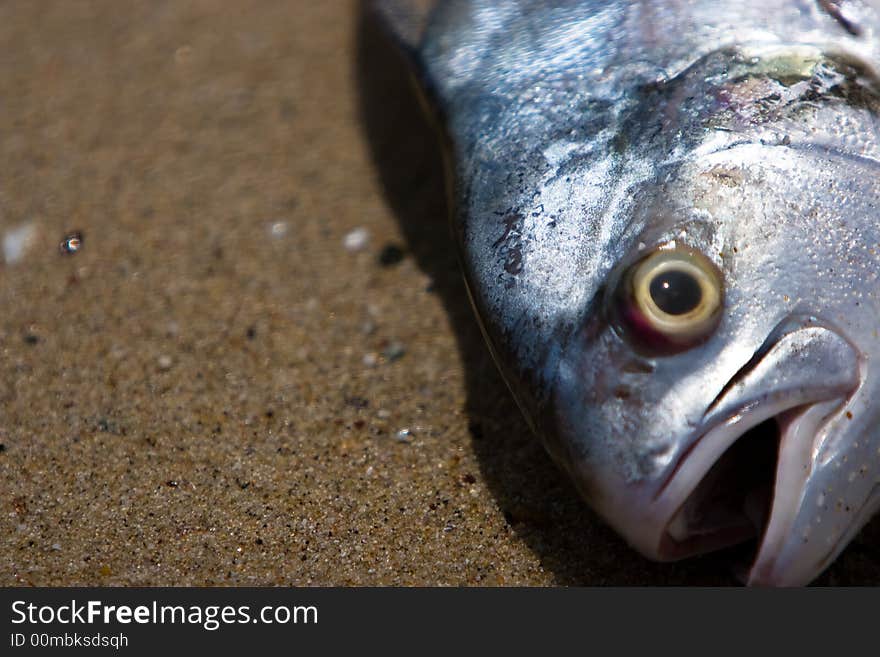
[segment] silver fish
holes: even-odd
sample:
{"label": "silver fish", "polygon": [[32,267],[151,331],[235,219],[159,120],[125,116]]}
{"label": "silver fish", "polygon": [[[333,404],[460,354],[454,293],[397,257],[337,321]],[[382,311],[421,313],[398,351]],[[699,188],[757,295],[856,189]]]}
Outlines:
{"label": "silver fish", "polygon": [[824,570],[880,507],[880,86],[880,0],[457,0],[414,2],[387,0],[379,8],[415,64],[416,74],[443,123],[451,157],[454,230],[470,295],[491,351],[530,424],[594,509],[641,553],[654,560],[674,560],[755,539],[758,546],[743,579],[753,585],[804,585]]}

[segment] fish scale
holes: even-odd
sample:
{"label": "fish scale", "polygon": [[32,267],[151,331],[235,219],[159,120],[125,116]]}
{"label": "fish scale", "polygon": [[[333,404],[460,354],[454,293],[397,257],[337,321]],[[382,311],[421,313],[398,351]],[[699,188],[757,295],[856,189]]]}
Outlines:
{"label": "fish scale", "polygon": [[[752,539],[758,544],[746,581],[768,585],[806,584],[822,571],[880,506],[880,386],[877,283],[880,239],[880,82],[880,4],[874,0],[765,0],[761,2],[614,0],[396,2],[378,4],[445,129],[455,203],[453,225],[469,294],[493,356],[531,426],[593,507],[637,549],[650,558],[670,561]],[[692,300],[668,311],[649,283],[666,271],[677,272],[663,281],[687,280]],[[777,460],[767,482],[749,475],[749,458],[764,461],[769,445]],[[838,505],[816,504],[833,496],[844,500]]]}

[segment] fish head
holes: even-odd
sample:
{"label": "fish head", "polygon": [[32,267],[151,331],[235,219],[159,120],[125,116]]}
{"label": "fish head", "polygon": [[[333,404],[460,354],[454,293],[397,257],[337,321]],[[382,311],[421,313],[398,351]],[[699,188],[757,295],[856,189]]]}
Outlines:
{"label": "fish head", "polygon": [[[824,570],[880,505],[880,337],[880,219],[877,72],[857,42],[850,53],[839,36],[826,44],[819,25],[809,29],[809,43],[786,43],[787,26],[768,42],[769,24],[709,30],[711,39],[680,40],[674,10],[647,13],[649,32],[627,41],[639,3],[511,3],[447,2],[422,23],[417,12],[388,14],[422,66],[419,74],[435,104],[450,149],[455,233],[469,293],[490,349],[528,421],[597,512],[646,557],[670,561],[754,540],[757,548],[743,577],[752,584],[806,584]],[[698,32],[720,12],[713,8],[685,29]],[[811,17],[793,7],[783,20],[809,25]],[[731,44],[715,49],[716,32]],[[854,22],[834,16],[852,34]]]}
{"label": "fish head", "polygon": [[826,149],[750,144],[724,149],[676,167],[635,195],[619,254],[565,342],[546,414],[549,451],[569,472],[593,507],[638,550],[652,559],[673,560],[755,539],[758,548],[745,577],[751,584],[800,585],[817,577],[880,506],[880,379],[880,298],[880,173],[877,162]]}

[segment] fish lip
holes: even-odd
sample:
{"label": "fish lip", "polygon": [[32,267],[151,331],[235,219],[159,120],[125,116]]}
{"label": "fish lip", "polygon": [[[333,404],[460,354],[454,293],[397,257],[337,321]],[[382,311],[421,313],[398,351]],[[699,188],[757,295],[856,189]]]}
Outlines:
{"label": "fish lip", "polygon": [[[800,485],[798,500],[774,500],[758,551],[742,582],[750,586],[798,586],[807,584],[829,566],[880,507],[880,479],[869,485],[865,497],[849,500],[854,512],[846,521],[842,531],[834,530],[837,535],[824,549],[807,548],[808,543],[814,546],[821,543],[822,534],[817,519],[810,520],[811,515],[803,516],[806,499],[816,499],[818,506],[822,506],[821,498],[830,493],[838,480],[824,481],[817,490],[811,478],[815,464],[823,460],[816,455],[824,441],[814,439],[813,455],[810,459],[811,470],[804,475],[792,477],[792,471],[798,472],[798,428],[789,426],[785,431],[794,434],[788,444],[790,448],[787,455],[781,450],[777,481],[786,476]],[[804,423],[819,438],[830,431],[836,433],[834,422],[851,403],[852,395],[835,408],[822,410],[822,404],[817,404],[794,416],[790,424]],[[859,438],[863,435],[861,431],[857,431],[848,438]],[[818,412],[818,419],[808,417],[814,409]],[[819,536],[808,539],[815,529],[819,529]],[[818,489],[820,498],[808,497],[811,491],[815,494]],[[796,467],[784,468],[783,460]],[[838,439],[848,437],[845,431]]]}
{"label": "fish lip", "polygon": [[[675,463],[666,475],[652,496],[651,503],[657,504],[669,486],[676,477],[685,463],[696,448],[702,444],[707,436],[720,427],[737,423],[744,417],[761,405],[757,400],[736,409],[725,417],[719,418],[695,432],[688,441],[688,446],[678,457]],[[732,439],[724,448],[728,447],[750,429],[758,425],[760,421],[749,424],[737,437]],[[780,412],[803,405],[794,402],[788,409],[784,409]]]}
{"label": "fish lip", "polygon": [[[650,499],[648,518],[654,519],[653,556],[659,561],[673,561],[735,545],[756,537],[760,543],[754,557],[740,577],[745,584],[762,586],[778,581],[784,582],[783,575],[776,573],[777,554],[765,555],[767,534],[772,528],[780,545],[784,545],[784,532],[778,531],[778,524],[793,520],[800,507],[800,501],[780,510],[776,507],[777,493],[775,489],[782,475],[780,461],[776,463],[773,476],[774,489],[763,528],[757,533],[753,524],[748,531],[737,531],[737,527],[722,527],[718,532],[700,538],[695,549],[693,536],[681,541],[670,535],[669,527],[715,464],[719,462],[725,452],[749,431],[767,420],[779,421],[781,417],[791,414],[802,416],[817,408],[828,407],[822,420],[814,425],[810,433],[809,452],[814,455],[824,426],[842,413],[860,389],[858,385],[852,390],[843,393],[830,388],[825,395],[791,395],[773,402],[755,402],[741,406],[732,412],[695,432],[696,437],[681,454]],[[814,576],[824,568],[845,546],[861,525],[854,522],[854,527],[843,534],[820,558]],[[810,456],[810,468],[794,480],[800,495],[812,472],[814,457]],[[784,428],[779,435],[779,453],[798,436],[790,436]],[[874,495],[880,504],[880,486]],[[671,496],[668,491],[678,484],[677,489]],[[693,458],[695,452],[699,457],[694,465]]]}
{"label": "fish lip", "polygon": [[[751,523],[743,523],[720,528],[702,536],[689,536],[682,540],[675,538],[669,528],[713,467],[732,446],[749,431],[764,422],[801,408],[806,409],[831,401],[842,407],[847,397],[835,394],[817,399],[814,395],[806,399],[795,396],[773,403],[753,403],[740,408],[725,418],[717,420],[710,426],[701,430],[698,436],[678,460],[652,498],[651,505],[659,521],[656,525],[656,555],[660,561],[672,561],[733,546],[756,537],[763,543],[763,537]],[[671,496],[667,493],[673,485],[677,488]],[[778,472],[774,468],[773,483],[778,477]],[[771,499],[771,509],[775,496],[775,489]]]}
{"label": "fish lip", "polygon": [[[674,538],[669,532],[669,526],[686,504],[701,482],[726,451],[747,432],[763,422],[800,407],[808,407],[831,400],[844,399],[840,394],[833,394],[824,398],[791,396],[784,402],[770,403],[750,402],[695,432],[695,437],[679,457],[651,498],[651,507],[659,511],[657,527],[659,534],[656,540],[656,554],[661,561],[672,561],[694,555],[734,545],[754,537],[754,530],[751,526],[748,531],[730,531],[724,536],[710,537],[716,546],[697,549],[688,549],[687,544]],[[679,491],[669,499],[665,494],[671,486],[683,478],[684,482]],[[701,458],[696,465],[682,475],[682,469],[689,466],[696,451]],[[717,445],[706,447],[707,439],[711,440],[718,432],[722,434]],[[722,435],[725,428],[730,429],[728,436]],[[768,408],[774,412],[765,413]]]}
{"label": "fish lip", "polygon": [[765,564],[752,564],[743,580],[745,584],[751,587],[788,586],[796,586],[808,583],[810,579],[827,568],[831,563],[849,543],[861,530],[865,524],[874,514],[880,501],[880,487],[875,487],[857,511],[851,524],[836,540],[828,549],[819,555],[812,564],[808,575],[799,579],[792,579],[778,569],[779,559],[777,554]]}

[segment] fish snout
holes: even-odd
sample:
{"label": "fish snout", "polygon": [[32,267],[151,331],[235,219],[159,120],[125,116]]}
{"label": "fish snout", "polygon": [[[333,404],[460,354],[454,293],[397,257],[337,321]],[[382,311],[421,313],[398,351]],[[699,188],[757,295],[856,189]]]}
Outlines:
{"label": "fish snout", "polygon": [[823,446],[835,439],[862,380],[863,363],[859,351],[840,331],[811,317],[793,317],[780,324],[711,402],[697,430],[683,444],[655,488],[648,507],[647,522],[642,522],[634,541],[649,556],[663,560],[673,560],[750,541],[757,543],[752,566],[746,568],[751,582],[806,583],[822,569],[812,547],[806,549],[811,531],[800,525],[799,517],[816,478]]}

